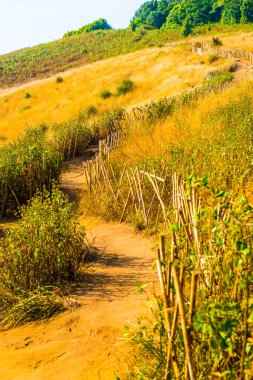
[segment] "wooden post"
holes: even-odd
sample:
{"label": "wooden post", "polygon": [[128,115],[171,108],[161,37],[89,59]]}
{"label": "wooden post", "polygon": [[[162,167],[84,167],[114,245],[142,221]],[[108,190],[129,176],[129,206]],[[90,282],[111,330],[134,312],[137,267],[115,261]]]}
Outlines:
{"label": "wooden post", "polygon": [[184,304],[183,296],[177,271],[176,267],[172,265],[172,270],[175,288],[176,290],[177,301],[178,303],[180,316],[182,329],[184,343],[186,355],[187,365],[189,373],[190,380],[196,380],[195,376],[192,360],[189,337],[187,329],[185,305]]}

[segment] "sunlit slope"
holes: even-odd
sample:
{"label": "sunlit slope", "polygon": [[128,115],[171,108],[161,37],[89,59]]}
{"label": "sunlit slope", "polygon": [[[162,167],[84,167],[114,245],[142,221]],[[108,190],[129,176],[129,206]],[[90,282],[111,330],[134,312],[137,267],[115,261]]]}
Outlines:
{"label": "sunlit slope", "polygon": [[[149,122],[137,124],[129,135],[112,154],[112,160],[118,164],[133,167],[141,162],[147,164],[156,162],[159,168],[159,163],[166,162],[171,172],[176,171],[188,176],[193,171],[198,178],[207,175],[211,183],[215,186],[219,183],[222,187],[231,189],[244,183],[245,178],[249,176],[252,170],[252,151],[253,89],[253,80],[245,80],[215,95],[211,94],[178,108],[172,116],[149,124]],[[250,193],[252,198],[253,191],[251,186]]]}
{"label": "sunlit slope", "polygon": [[236,31],[232,29],[229,33],[225,33],[221,31],[213,32],[212,36],[208,35],[201,35],[191,39],[194,41],[196,40],[205,41],[210,44],[213,36],[217,37],[221,40],[222,44],[222,47],[227,48],[243,49],[246,50],[253,52],[253,31],[251,32],[240,31]]}
{"label": "sunlit slope", "polygon": [[222,40],[223,44],[225,47],[241,49],[249,50],[249,51],[253,52],[253,32],[251,33],[246,33],[234,34],[223,36],[222,35]]}
{"label": "sunlit slope", "polygon": [[[117,107],[128,107],[159,98],[190,88],[201,83],[209,72],[229,63],[221,59],[212,64],[208,64],[208,56],[200,57],[191,52],[190,45],[186,45],[148,49],[97,62],[78,69],[74,69],[61,75],[64,79],[62,83],[57,84],[55,77],[23,87],[15,92],[0,98],[0,136],[9,139],[15,138],[27,125],[35,125],[41,123],[50,124],[67,120],[73,117],[80,111],[91,105],[97,107],[98,111],[108,110]],[[135,90],[131,93],[119,96],[113,96],[108,99],[102,99],[100,95],[103,90],[108,90],[115,94],[119,83],[126,78],[130,78],[136,86]],[[32,96],[27,98],[27,93]]]}

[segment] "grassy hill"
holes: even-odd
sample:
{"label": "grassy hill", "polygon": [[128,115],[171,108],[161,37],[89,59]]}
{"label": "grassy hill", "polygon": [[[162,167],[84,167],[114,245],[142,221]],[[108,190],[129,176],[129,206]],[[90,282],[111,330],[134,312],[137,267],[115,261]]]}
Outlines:
{"label": "grassy hill", "polygon": [[[201,57],[191,52],[189,44],[171,47],[152,48],[106,60],[100,61],[66,73],[61,75],[62,82],[57,84],[57,77],[42,81],[1,97],[0,102],[0,135],[4,138],[14,138],[28,125],[36,125],[43,123],[50,125],[56,123],[65,122],[75,117],[81,111],[86,111],[91,107],[95,107],[97,115],[117,107],[126,108],[176,93],[201,84],[209,72],[228,65],[231,60],[220,59],[212,63],[208,62],[210,54]],[[125,78],[130,78],[133,82],[135,87],[133,91],[125,95],[117,96],[117,87]],[[112,94],[108,99],[103,99],[102,91],[108,91]]]}
{"label": "grassy hill", "polygon": [[[118,30],[96,31],[79,35],[24,49],[0,56],[0,88],[5,88],[30,81],[33,79],[44,78],[67,69],[111,57],[150,47],[160,46],[170,42],[182,39],[180,27],[172,29],[164,30]],[[252,24],[238,25],[227,25],[213,24],[215,25],[197,27],[192,30],[190,37],[201,34],[206,34],[210,36],[217,34],[239,32],[250,32],[252,29]]]}
{"label": "grassy hill", "polygon": [[163,32],[158,30],[150,31],[140,31],[134,32],[130,30],[120,30],[96,31],[63,39],[49,43],[43,44],[30,48],[23,49],[12,53],[0,56],[0,88],[12,86],[19,83],[23,83],[35,78],[43,78],[70,68],[97,61],[102,59],[119,55],[145,48],[167,43],[176,40],[180,38],[180,31],[175,29],[168,32]]}
{"label": "grassy hill", "polygon": [[[165,233],[167,240],[166,248],[161,245],[164,255],[157,258],[162,294],[156,294],[149,306],[152,313],[149,321],[138,320],[138,324],[124,335],[135,347],[134,357],[128,379],[162,379],[169,369],[172,379],[187,377],[190,360],[198,379],[216,378],[249,380],[252,376],[253,350],[252,342],[253,306],[252,292],[253,288],[252,264],[253,240],[252,164],[253,160],[253,86],[250,77],[250,62],[235,62],[234,58],[224,59],[217,53],[196,54],[191,51],[191,41],[182,42],[173,46],[152,46],[180,37],[174,33],[152,32],[109,31],[75,37],[5,56],[0,59],[13,58],[16,64],[9,63],[10,75],[4,74],[1,79],[13,84],[24,81],[28,78],[50,75],[71,65],[90,64],[18,89],[3,91],[0,100],[0,135],[4,143],[0,150],[0,204],[1,216],[11,215],[22,205],[33,199],[22,211],[22,224],[6,235],[7,239],[0,240],[0,303],[5,305],[4,313],[0,311],[0,323],[8,327],[24,321],[41,318],[54,312],[56,303],[63,310],[66,304],[57,298],[60,281],[77,279],[84,255],[83,232],[72,213],[72,207],[55,186],[64,169],[64,160],[84,152],[90,144],[123,127],[126,135],[107,161],[101,157],[103,175],[98,187],[86,178],[91,190],[85,193],[81,212],[95,214],[114,220],[120,220],[123,209],[126,221],[140,230]],[[241,25],[239,34],[231,26],[229,34],[213,29],[225,47],[250,49],[252,45],[253,35],[242,33]],[[81,47],[88,38],[90,45],[80,54]],[[232,71],[241,67],[239,82],[233,81],[238,73]],[[53,263],[54,273],[48,275],[48,263]],[[23,54],[23,62],[18,73],[18,57]],[[97,177],[99,161],[96,161],[94,172]],[[46,187],[50,192],[34,194]],[[36,295],[36,309],[30,302]],[[137,115],[130,109],[139,105]],[[178,368],[171,366],[176,356]],[[173,340],[168,332],[171,325],[173,330]],[[29,69],[26,54],[32,59]],[[204,39],[211,43],[210,32]],[[197,33],[205,32],[207,27],[198,29]],[[75,262],[78,258],[75,269],[68,265]],[[41,53],[41,64],[35,69]],[[149,224],[144,220],[149,211]],[[29,320],[23,312],[25,304]],[[72,53],[64,56],[65,48]],[[36,127],[22,131],[28,125]],[[129,111],[127,118],[122,108]],[[194,87],[202,84],[195,92]]]}

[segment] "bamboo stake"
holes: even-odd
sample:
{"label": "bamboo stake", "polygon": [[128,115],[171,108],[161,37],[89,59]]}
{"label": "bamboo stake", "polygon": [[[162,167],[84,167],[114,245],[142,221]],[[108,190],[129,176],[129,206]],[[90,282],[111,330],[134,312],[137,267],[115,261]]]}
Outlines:
{"label": "bamboo stake", "polygon": [[145,223],[146,226],[148,223],[147,215],[144,201],[142,189],[141,185],[141,181],[139,173],[139,170],[137,170],[137,185],[138,183],[140,197],[143,210],[143,215]]}
{"label": "bamboo stake", "polygon": [[122,214],[120,219],[120,223],[124,222],[123,221],[123,220],[125,214],[126,208],[128,204],[132,190],[132,182],[131,184],[129,177],[128,172],[126,169],[127,177],[129,182],[129,186],[130,186],[126,201],[124,205]]}
{"label": "bamboo stake", "polygon": [[[162,269],[161,263],[159,258],[161,256],[158,248],[156,262],[159,280],[162,294],[163,303],[164,307],[163,308],[165,321],[165,325],[169,341],[171,342],[171,349],[173,356],[172,354],[173,367],[176,378],[178,378],[180,373],[178,365],[177,360],[173,346],[173,342],[171,338],[171,326],[168,312],[169,304],[168,306],[168,301],[166,296],[166,292],[163,278]],[[169,373],[166,373],[166,375],[165,379],[167,380],[168,378]]]}
{"label": "bamboo stake", "polygon": [[185,313],[186,315],[184,302],[183,300],[183,296],[177,272],[177,270],[174,265],[173,267],[172,265],[172,270],[176,292],[177,299],[181,321],[182,330],[184,343],[186,354],[187,365],[189,373],[190,380],[195,380],[194,368],[193,367],[192,358],[189,339],[187,328],[186,320]]}
{"label": "bamboo stake", "polygon": [[116,195],[116,196],[118,200],[119,191],[121,194],[122,199],[124,202],[124,198],[123,195],[121,191],[121,187],[124,177],[124,176],[126,169],[126,165],[124,165],[123,170],[121,174],[120,181],[119,179],[118,186],[118,191]]}
{"label": "bamboo stake", "polygon": [[130,190],[130,194],[132,197],[132,206],[134,206],[136,213],[138,209],[136,205],[134,192],[133,185],[133,176],[131,180],[130,181],[130,177],[127,169],[126,172],[127,178],[129,185]]}
{"label": "bamboo stake", "polygon": [[84,167],[84,172],[86,180],[87,186],[89,186],[89,181],[88,177],[87,164],[85,163],[83,163]]}
{"label": "bamboo stake", "polygon": [[239,380],[243,380],[244,378],[244,368],[245,352],[247,343],[248,323],[249,311],[248,313],[249,303],[249,276],[250,272],[248,268],[247,267],[246,278],[246,287],[245,291],[246,295],[246,303],[245,307],[243,320],[244,324],[244,329],[242,341],[241,355],[240,368],[240,375]]}
{"label": "bamboo stake", "polygon": [[190,302],[190,306],[188,318],[188,324],[191,329],[192,322],[192,318],[194,313],[195,304],[196,300],[196,296],[198,279],[198,274],[193,272],[192,274],[191,285]]}
{"label": "bamboo stake", "polygon": [[141,206],[141,201],[139,192],[137,184],[136,177],[138,169],[136,166],[135,173],[131,167],[131,171],[133,180],[133,182],[135,186],[136,193],[139,204],[139,209],[137,210],[140,210]]}
{"label": "bamboo stake", "polygon": [[150,176],[150,177],[162,182],[166,182],[164,181],[166,180],[160,177],[158,177],[154,174],[151,174],[144,171],[145,170],[140,170],[140,174],[141,173],[145,175]]}
{"label": "bamboo stake", "polygon": [[102,169],[104,172],[107,183],[111,191],[115,201],[117,202],[117,201],[113,188],[111,184],[111,182],[109,178],[107,170],[103,162],[101,164]]}
{"label": "bamboo stake", "polygon": [[147,172],[147,175],[153,187],[159,201],[162,209],[164,218],[165,224],[167,227],[167,223],[166,212],[164,204],[160,196],[159,191],[156,187],[156,186],[153,180]]}
{"label": "bamboo stake", "polygon": [[[167,354],[166,369],[166,375],[167,373],[168,375],[170,366],[173,353],[172,349],[173,347],[173,343],[175,335],[178,322],[179,310],[178,301],[176,300],[175,310],[172,323],[171,332],[171,338],[169,341]],[[180,274],[180,281],[182,287],[184,275],[184,269],[182,266]],[[171,261],[171,269],[173,264]],[[188,375],[188,369],[186,372],[187,372]]]}
{"label": "bamboo stake", "polygon": [[117,187],[116,200],[117,202],[118,200],[118,199],[119,194],[124,202],[124,199],[120,189],[119,184],[116,178],[111,164],[109,164],[109,165],[112,175]]}

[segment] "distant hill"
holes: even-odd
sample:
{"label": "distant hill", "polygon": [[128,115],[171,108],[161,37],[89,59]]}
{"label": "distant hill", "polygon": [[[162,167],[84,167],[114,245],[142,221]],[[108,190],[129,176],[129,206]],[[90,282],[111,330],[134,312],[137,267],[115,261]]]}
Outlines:
{"label": "distant hill", "polygon": [[[110,28],[105,19],[101,19],[76,30],[78,31],[67,32],[62,39],[48,43],[38,45],[34,47],[24,49],[0,56],[0,88],[6,88],[28,82],[34,79],[44,78],[71,68],[94,62],[99,60],[124,54],[151,47],[160,46],[183,38],[190,33],[192,36],[202,34],[207,34],[212,36],[216,33],[222,33],[238,31],[247,32],[252,31],[252,24],[225,25],[218,23],[199,26],[194,28],[189,23],[183,26],[178,25],[174,25],[174,27],[148,30],[141,27],[134,30],[129,29],[121,30],[107,29]],[[96,27],[100,20],[106,30],[98,30],[88,31],[90,27]]]}
{"label": "distant hill", "polygon": [[70,68],[97,61],[103,59],[139,50],[148,47],[152,47],[164,44],[176,40],[180,38],[180,32],[176,27],[168,32],[156,30],[148,31],[143,30],[139,31],[123,30],[97,30],[87,33],[78,34],[49,43],[42,44],[31,48],[27,48],[4,55],[0,56],[0,88],[4,88],[27,82],[32,79],[48,77],[53,74],[64,71]]}

